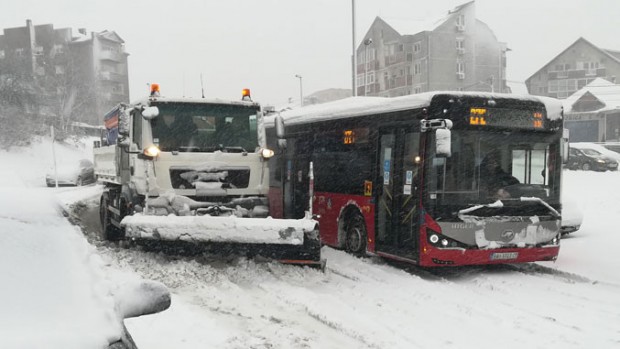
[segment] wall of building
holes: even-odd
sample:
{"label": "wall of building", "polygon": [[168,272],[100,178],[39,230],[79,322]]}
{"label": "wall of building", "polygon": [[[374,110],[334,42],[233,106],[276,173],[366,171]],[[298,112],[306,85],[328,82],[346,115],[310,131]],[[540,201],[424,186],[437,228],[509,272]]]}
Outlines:
{"label": "wall of building", "polygon": [[[530,94],[537,95],[548,96],[561,99],[566,98],[586,85],[598,77],[614,82],[620,77],[620,63],[609,56],[600,49],[583,40],[578,40],[575,44],[550,62],[542,69],[527,80],[526,83]],[[584,69],[583,62],[594,62],[598,64],[598,68],[592,69]]]}

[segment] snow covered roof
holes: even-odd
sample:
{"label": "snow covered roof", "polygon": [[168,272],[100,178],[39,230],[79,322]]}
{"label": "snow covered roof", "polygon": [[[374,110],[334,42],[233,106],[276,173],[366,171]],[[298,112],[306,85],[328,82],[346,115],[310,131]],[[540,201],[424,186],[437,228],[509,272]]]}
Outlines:
{"label": "snow covered roof", "polygon": [[[432,99],[435,95],[444,94],[448,94],[456,96],[465,96],[491,98],[522,98],[526,100],[543,102],[547,110],[547,117],[552,120],[561,118],[562,105],[561,101],[551,98],[538,96],[475,92],[436,91],[410,95],[394,98],[372,97],[353,97],[323,104],[310,106],[281,112],[282,117],[288,125],[310,121],[320,121],[332,119],[353,117],[371,114],[388,113],[417,108],[421,108],[429,106]],[[271,115],[265,121],[266,124],[273,124],[275,116]]]}
{"label": "snow covered roof", "polygon": [[585,86],[563,101],[565,111],[569,112],[573,112],[573,106],[580,101],[582,97],[588,93],[595,97],[603,106],[600,108],[592,111],[600,112],[618,109],[620,110],[620,85],[612,83],[602,78],[597,78]]}
{"label": "snow covered roof", "polygon": [[389,25],[402,35],[412,35],[426,31],[433,31],[450,19],[451,16],[466,7],[474,3],[474,0],[455,7],[447,13],[439,17],[434,17],[421,20],[398,18],[386,18],[387,23],[389,21]]}

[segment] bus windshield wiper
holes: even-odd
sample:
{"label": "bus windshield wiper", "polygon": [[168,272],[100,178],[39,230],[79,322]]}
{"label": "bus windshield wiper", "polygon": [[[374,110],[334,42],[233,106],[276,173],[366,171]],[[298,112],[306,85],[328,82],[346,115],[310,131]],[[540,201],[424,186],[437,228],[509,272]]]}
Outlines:
{"label": "bus windshield wiper", "polygon": [[465,214],[473,212],[480,209],[488,207],[489,208],[501,208],[504,206],[502,201],[500,200],[495,201],[495,202],[488,204],[477,205],[464,209],[458,211],[458,216],[460,217]]}

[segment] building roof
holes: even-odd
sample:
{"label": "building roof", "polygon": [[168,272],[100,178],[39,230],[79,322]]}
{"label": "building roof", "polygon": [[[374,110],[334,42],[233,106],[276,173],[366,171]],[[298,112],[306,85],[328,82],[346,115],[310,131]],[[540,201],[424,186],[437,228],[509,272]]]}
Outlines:
{"label": "building roof", "polygon": [[582,37],[581,37],[575,41],[575,42],[553,58],[540,69],[527,79],[526,78],[526,82],[527,82],[542,71],[546,69],[553,62],[559,57],[561,56],[573,47],[577,45],[578,43],[582,42],[601,52],[602,54],[607,56],[614,61],[620,64],[620,52],[616,51],[602,49],[593,44],[589,41]]}
{"label": "building roof", "polygon": [[601,103],[602,107],[592,111],[599,112],[612,110],[616,109],[620,110],[620,85],[612,83],[602,78],[597,78],[573,94],[563,101],[564,108],[565,112],[572,112],[573,106],[581,100],[585,96],[593,96]]}
{"label": "building roof", "polygon": [[446,14],[442,15],[441,17],[429,18],[419,20],[408,18],[407,19],[401,18],[387,18],[391,27],[395,29],[400,35],[413,35],[422,32],[429,31],[433,31],[450,19],[452,15],[473,4],[476,1],[471,1],[455,7]]}

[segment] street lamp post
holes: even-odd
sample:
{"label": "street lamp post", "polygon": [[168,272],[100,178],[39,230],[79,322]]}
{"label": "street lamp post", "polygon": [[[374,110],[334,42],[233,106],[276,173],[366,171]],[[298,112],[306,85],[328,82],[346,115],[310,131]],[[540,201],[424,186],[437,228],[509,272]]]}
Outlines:
{"label": "street lamp post", "polygon": [[365,69],[364,70],[364,96],[368,95],[367,94],[367,83],[368,77],[367,79],[368,63],[368,46],[373,42],[371,38],[367,38],[364,42],[365,48],[365,52],[364,65]]}
{"label": "street lamp post", "polygon": [[297,74],[297,75],[294,76],[299,79],[300,89],[300,106],[304,107],[303,106],[303,89],[302,80],[302,76]]}

